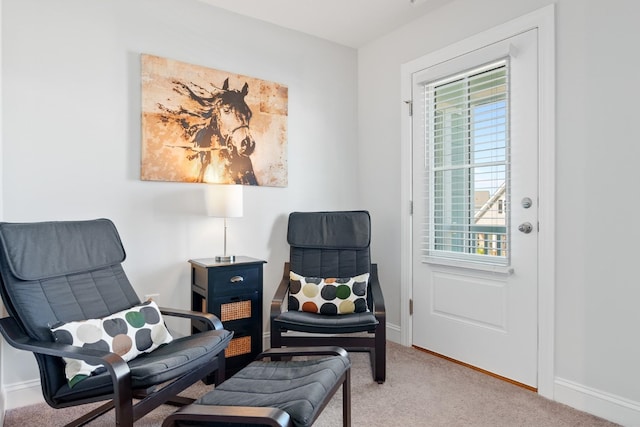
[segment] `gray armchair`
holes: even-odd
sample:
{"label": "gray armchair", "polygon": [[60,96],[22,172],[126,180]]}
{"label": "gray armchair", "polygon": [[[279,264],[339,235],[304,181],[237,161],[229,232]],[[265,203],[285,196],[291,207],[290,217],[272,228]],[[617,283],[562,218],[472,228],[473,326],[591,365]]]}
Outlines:
{"label": "gray armchair", "polygon": [[[176,396],[184,389],[215,371],[219,383],[224,379],[224,352],[233,334],[223,329],[220,321],[212,315],[181,310],[159,309],[162,315],[198,319],[209,325],[209,330],[199,334],[175,339],[127,362],[118,354],[96,345],[77,346],[54,340],[51,328],[56,324],[102,318],[137,307],[141,303],[120,265],[126,257],[118,232],[112,222],[105,219],[88,221],[45,222],[35,223],[0,223],[0,292],[9,316],[0,320],[0,333],[11,346],[34,354],[38,364],[43,395],[47,403],[55,409],[99,401],[108,402],[67,425],[79,427],[115,407],[114,425],[129,426],[159,405],[166,403],[181,405],[194,401]],[[63,357],[105,367],[71,385],[66,375]],[[157,314],[154,323],[163,324]],[[134,405],[133,398],[142,399]]]}
{"label": "gray armchair", "polygon": [[[271,304],[271,348],[306,346],[333,345],[342,347],[349,351],[369,352],[374,380],[379,383],[384,383],[386,376],[386,320],[384,300],[377,272],[377,264],[372,264],[370,253],[371,226],[370,215],[367,211],[339,211],[335,212],[294,212],[289,215],[287,238],[290,248],[290,261],[285,263],[283,276]],[[307,302],[312,309],[306,311],[297,297],[292,297],[292,282],[299,289],[302,283],[291,279],[291,271],[304,280],[320,283],[319,278],[344,281],[348,278],[361,277],[364,273],[369,275],[366,285],[366,298],[344,299],[349,314],[339,314],[341,310],[339,303],[323,303],[320,297]],[[328,286],[326,290],[334,299],[336,287]],[[291,331],[310,333],[314,335],[293,335]],[[355,283],[352,292],[357,293]],[[314,287],[310,285],[311,291],[315,292]],[[319,312],[312,312],[316,307]]]}

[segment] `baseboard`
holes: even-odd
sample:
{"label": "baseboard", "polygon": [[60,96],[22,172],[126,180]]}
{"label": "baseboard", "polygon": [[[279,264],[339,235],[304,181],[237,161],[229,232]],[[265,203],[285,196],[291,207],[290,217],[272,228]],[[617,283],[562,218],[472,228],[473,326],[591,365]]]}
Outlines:
{"label": "baseboard", "polygon": [[44,403],[40,381],[39,379],[36,379],[19,383],[4,385],[2,392],[3,403],[4,405],[2,412],[4,416],[5,411],[33,404]]}
{"label": "baseboard", "polygon": [[391,323],[387,323],[386,326],[386,335],[387,341],[392,341],[392,342],[401,344],[401,329],[399,325],[396,325]]}
{"label": "baseboard", "polygon": [[582,385],[571,381],[560,378],[556,378],[554,382],[554,399],[559,402],[577,409],[625,426],[640,426],[640,403],[618,396]]}
{"label": "baseboard", "polygon": [[4,416],[6,409],[5,401],[6,401],[4,389],[0,389],[0,425],[4,427]]}

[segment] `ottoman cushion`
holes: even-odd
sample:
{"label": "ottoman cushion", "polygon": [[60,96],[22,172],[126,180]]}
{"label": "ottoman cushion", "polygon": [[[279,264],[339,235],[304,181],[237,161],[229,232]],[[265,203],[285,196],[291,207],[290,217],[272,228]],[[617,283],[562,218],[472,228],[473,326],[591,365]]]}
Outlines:
{"label": "ottoman cushion", "polygon": [[296,426],[305,427],[311,425],[327,395],[339,381],[341,377],[350,366],[350,362],[347,357],[339,356],[334,356],[326,358],[306,360],[284,361],[254,361],[233,376],[199,399],[195,403],[202,405],[216,405],[264,407],[275,407],[287,412]]}

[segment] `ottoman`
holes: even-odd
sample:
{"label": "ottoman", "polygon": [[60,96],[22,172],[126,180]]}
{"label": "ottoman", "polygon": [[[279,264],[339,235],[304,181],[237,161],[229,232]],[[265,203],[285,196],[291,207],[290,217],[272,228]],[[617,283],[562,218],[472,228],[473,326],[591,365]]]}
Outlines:
{"label": "ottoman", "polygon": [[[343,426],[350,426],[350,370],[351,364],[346,351],[337,347],[303,347],[291,349],[285,348],[272,349],[261,354],[260,358],[270,358],[270,360],[256,360],[192,404],[179,409],[164,421],[163,427],[181,426],[239,424],[306,427],[310,427],[341,385],[343,389]],[[308,356],[303,360],[276,360],[293,356]]]}

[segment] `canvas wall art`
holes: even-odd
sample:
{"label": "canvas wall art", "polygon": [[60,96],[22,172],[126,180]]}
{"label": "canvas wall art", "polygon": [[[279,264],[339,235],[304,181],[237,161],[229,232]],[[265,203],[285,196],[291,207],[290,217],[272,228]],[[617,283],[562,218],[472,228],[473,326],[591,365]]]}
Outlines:
{"label": "canvas wall art", "polygon": [[141,58],[142,130],[141,180],[253,185],[287,187],[287,137],[288,89],[285,85],[256,78],[150,55],[143,54]]}

